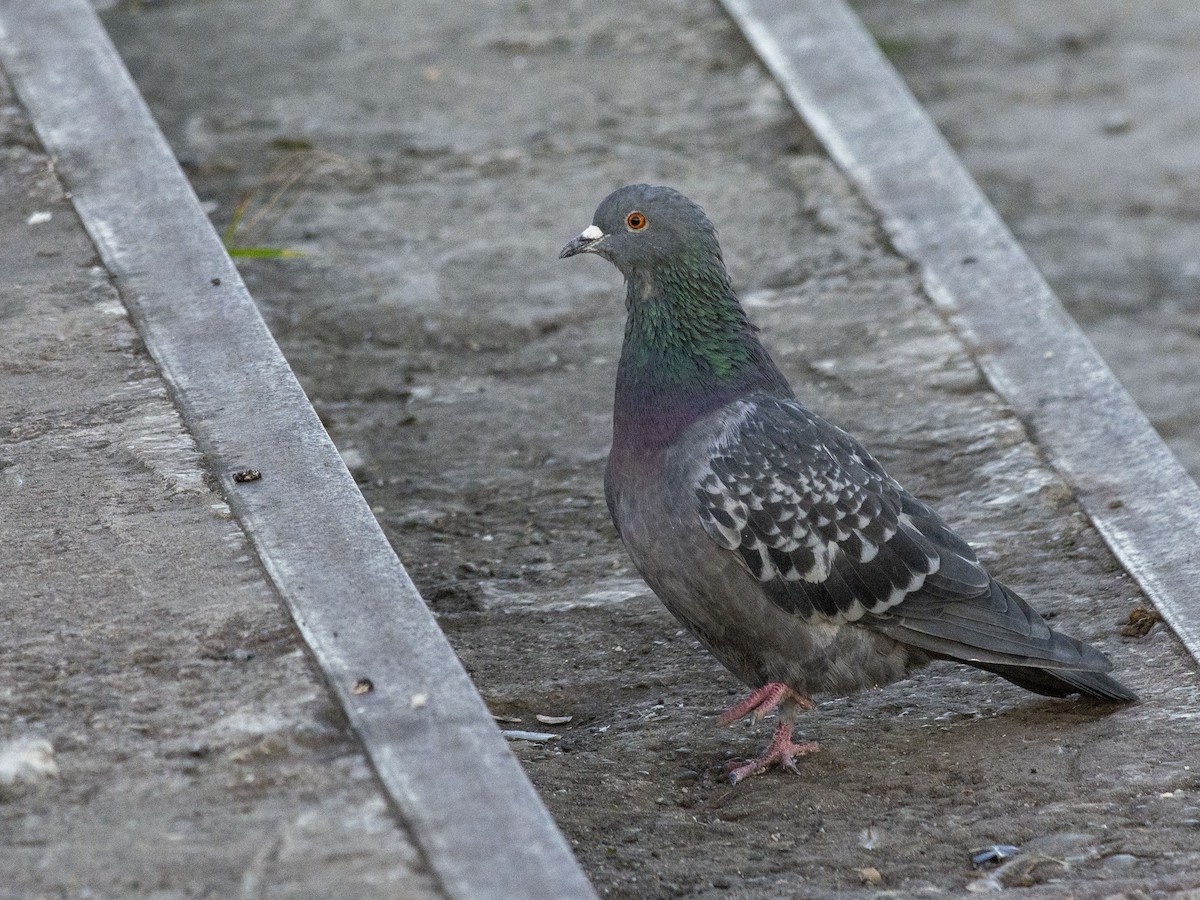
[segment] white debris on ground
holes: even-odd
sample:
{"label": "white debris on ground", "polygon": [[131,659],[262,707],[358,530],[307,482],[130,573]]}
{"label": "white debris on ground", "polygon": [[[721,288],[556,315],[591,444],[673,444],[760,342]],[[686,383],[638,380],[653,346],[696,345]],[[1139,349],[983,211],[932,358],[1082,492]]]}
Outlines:
{"label": "white debris on ground", "polygon": [[5,788],[20,784],[40,782],[58,776],[58,770],[53,747],[49,741],[43,738],[29,737],[23,737],[0,743],[0,788]]}

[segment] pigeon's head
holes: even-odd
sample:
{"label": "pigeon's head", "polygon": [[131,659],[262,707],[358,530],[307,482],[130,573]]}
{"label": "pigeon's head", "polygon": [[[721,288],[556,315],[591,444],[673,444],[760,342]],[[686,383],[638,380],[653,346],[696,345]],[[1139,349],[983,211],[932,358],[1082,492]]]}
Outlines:
{"label": "pigeon's head", "polygon": [[639,271],[674,266],[681,263],[720,262],[720,252],[715,229],[700,207],[672,188],[637,183],[618,189],[603,200],[597,209],[591,225],[561,250],[560,259],[583,253],[595,253],[612,262],[627,278]]}

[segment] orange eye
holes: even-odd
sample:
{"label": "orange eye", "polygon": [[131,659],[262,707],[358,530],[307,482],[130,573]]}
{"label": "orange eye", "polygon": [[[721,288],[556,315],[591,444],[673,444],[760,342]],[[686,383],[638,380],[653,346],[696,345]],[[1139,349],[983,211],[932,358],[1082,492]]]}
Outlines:
{"label": "orange eye", "polygon": [[637,231],[645,228],[647,221],[645,216],[641,213],[637,211],[630,212],[626,219],[627,226],[630,230]]}

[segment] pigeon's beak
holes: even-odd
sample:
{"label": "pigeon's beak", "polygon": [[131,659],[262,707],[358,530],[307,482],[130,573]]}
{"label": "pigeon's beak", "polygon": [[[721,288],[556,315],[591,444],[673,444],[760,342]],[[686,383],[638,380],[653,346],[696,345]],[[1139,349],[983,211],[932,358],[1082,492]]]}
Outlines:
{"label": "pigeon's beak", "polygon": [[564,259],[582,253],[595,252],[597,247],[607,235],[597,226],[593,224],[583,231],[579,236],[568,243],[560,253],[559,258]]}

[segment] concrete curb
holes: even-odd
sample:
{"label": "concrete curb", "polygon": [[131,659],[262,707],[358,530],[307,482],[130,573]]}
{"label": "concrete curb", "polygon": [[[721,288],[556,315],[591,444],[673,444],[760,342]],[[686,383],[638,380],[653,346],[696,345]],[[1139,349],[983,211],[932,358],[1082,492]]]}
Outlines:
{"label": "concrete curb", "polygon": [[993,387],[1020,416],[1053,465],[1061,472],[1111,549],[1176,632],[1194,658],[1200,659],[1200,604],[1195,600],[1200,574],[1200,491],[1063,307],[856,16],[839,0],[721,0],[800,115],[879,215],[898,251],[918,264],[926,291],[965,339]]}
{"label": "concrete curb", "polygon": [[[380,529],[272,337],[87,0],[44,0],[38,3],[0,2],[0,58],[76,206],[204,455],[391,796],[445,890],[454,898],[594,898],[594,893],[457,659]],[[260,469],[262,480],[235,483],[235,470]]]}

